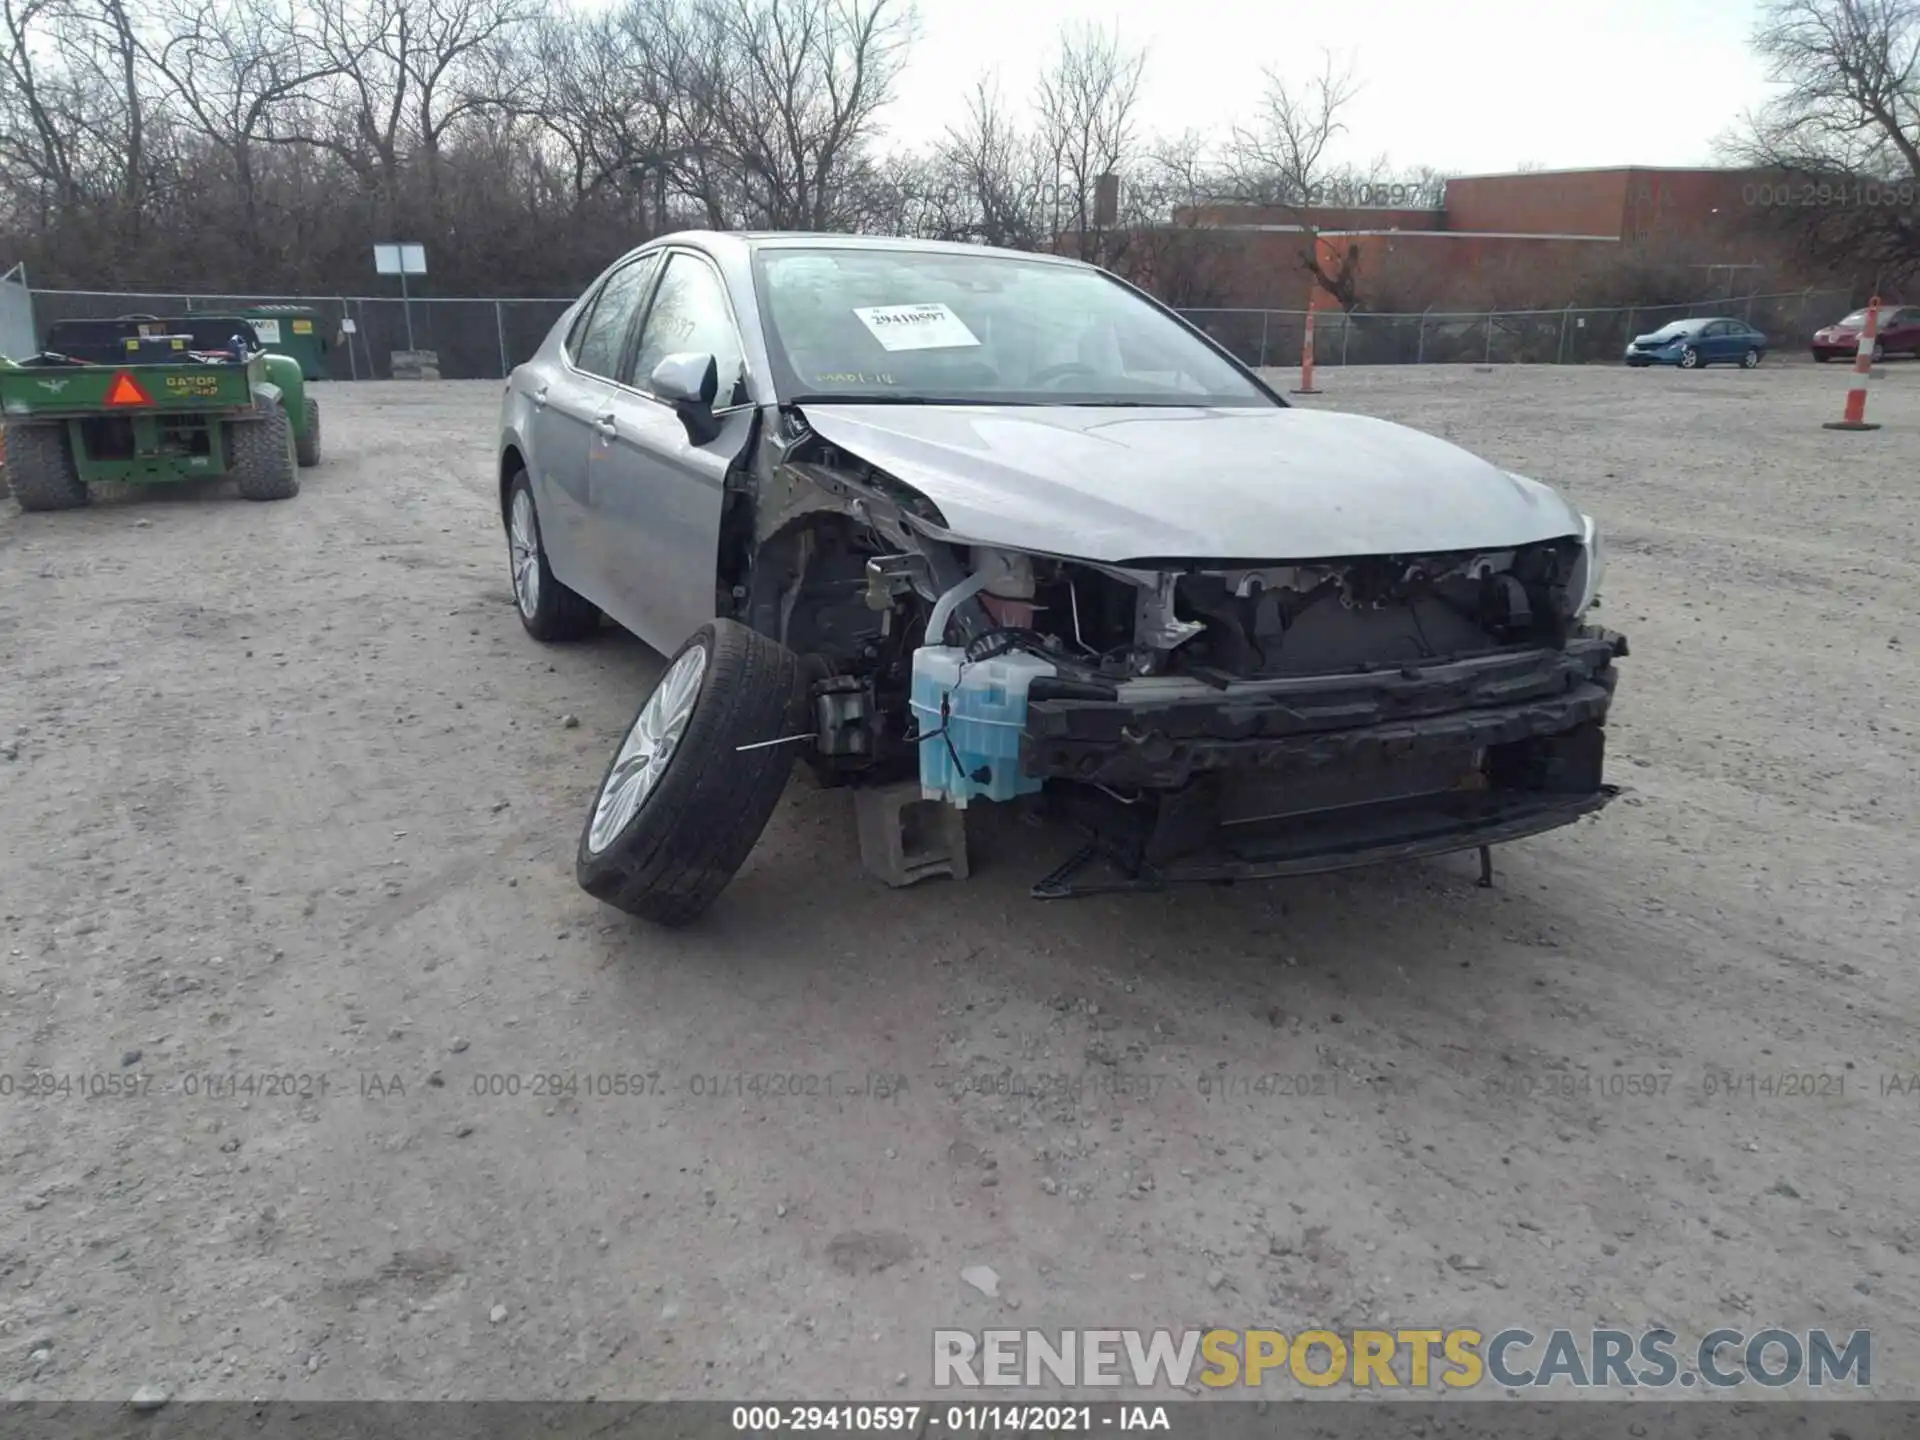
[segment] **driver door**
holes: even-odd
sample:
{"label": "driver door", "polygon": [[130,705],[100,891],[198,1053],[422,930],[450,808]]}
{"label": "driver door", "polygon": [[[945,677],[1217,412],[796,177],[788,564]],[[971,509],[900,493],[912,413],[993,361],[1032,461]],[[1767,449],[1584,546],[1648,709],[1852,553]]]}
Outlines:
{"label": "driver door", "polygon": [[[605,457],[592,471],[595,542],[607,556],[608,597],[601,602],[624,626],[667,654],[715,614],[720,519],[726,477],[752,429],[742,343],[724,281],[705,255],[678,249],[669,252],[632,352],[610,392],[604,415]],[[651,372],[667,354],[702,352],[716,356],[719,380],[714,409],[721,433],[704,445],[695,445],[673,407],[649,392]]]}

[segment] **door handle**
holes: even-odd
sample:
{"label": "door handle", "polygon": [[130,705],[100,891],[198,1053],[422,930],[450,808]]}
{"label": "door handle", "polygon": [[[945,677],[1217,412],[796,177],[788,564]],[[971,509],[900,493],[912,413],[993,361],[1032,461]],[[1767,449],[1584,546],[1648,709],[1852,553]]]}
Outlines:
{"label": "door handle", "polygon": [[615,416],[611,413],[600,415],[596,420],[594,427],[599,434],[609,440],[616,439],[618,434]]}
{"label": "door handle", "polygon": [[543,409],[547,402],[548,385],[544,384],[532,394],[532,402],[537,409]]}

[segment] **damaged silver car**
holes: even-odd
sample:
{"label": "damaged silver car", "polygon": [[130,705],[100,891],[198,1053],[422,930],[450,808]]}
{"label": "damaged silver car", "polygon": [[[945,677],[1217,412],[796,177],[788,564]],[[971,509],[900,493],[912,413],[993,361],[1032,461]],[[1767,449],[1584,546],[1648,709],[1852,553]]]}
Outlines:
{"label": "damaged silver car", "polygon": [[1076,841],[1035,895],[1286,875],[1479,848],[1532,835],[1601,809],[1616,792],[1602,780],[1604,727],[1624,638],[1590,623],[1604,564],[1596,525],[1550,489],[1430,436],[1376,419],[1292,407],[1212,341],[1140,291],[1092,266],[1052,257],[874,237],[685,233],[650,242],[610,267],[509,380],[502,406],[499,481],[515,598],[525,629],[542,642],[580,639],[608,617],[671,657],[608,766],[578,846],[578,879],[597,898],[665,924],[685,923],[712,904],[754,845],[799,757],[827,784],[855,786],[864,857],[889,882],[965,870],[963,811],[980,804],[1046,805],[1079,828]]}

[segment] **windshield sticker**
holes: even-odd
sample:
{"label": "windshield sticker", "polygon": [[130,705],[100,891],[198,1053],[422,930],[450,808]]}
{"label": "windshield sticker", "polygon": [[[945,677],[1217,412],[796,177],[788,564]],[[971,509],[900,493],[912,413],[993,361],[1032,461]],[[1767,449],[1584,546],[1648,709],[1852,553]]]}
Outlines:
{"label": "windshield sticker", "polygon": [[854,313],[886,350],[899,351],[979,346],[980,342],[959,317],[944,303],[855,308]]}
{"label": "windshield sticker", "polygon": [[815,384],[873,384],[887,386],[892,386],[898,383],[890,372],[821,372],[815,376]]}

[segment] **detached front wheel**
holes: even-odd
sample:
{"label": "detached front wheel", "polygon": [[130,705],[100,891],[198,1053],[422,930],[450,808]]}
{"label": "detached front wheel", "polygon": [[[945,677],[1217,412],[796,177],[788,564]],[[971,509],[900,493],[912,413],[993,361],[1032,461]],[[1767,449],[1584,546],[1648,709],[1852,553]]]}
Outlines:
{"label": "detached front wheel", "polygon": [[764,742],[783,739],[795,711],[798,660],[785,647],[736,622],[718,619],[699,629],[673,657],[633,722],[602,781],[579,843],[575,873],[584,890],[616,908],[666,926],[684,925],[708,909],[745,861],[777,803],[792,769],[792,747]]}

